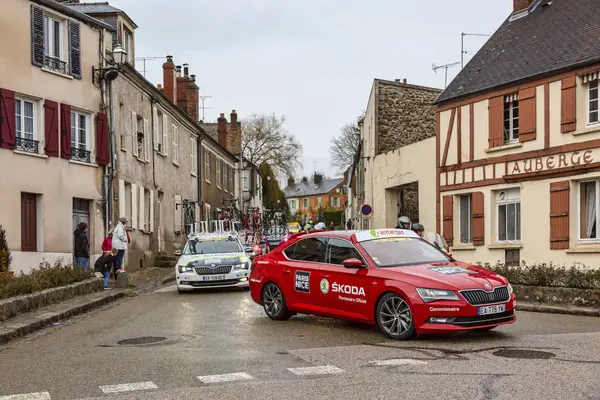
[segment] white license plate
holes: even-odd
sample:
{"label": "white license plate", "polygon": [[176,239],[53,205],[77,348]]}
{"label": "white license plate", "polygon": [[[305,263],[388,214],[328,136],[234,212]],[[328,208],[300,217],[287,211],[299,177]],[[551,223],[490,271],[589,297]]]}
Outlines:
{"label": "white license plate", "polygon": [[207,276],[202,276],[202,280],[205,281],[215,281],[224,280],[226,277],[226,275],[211,275]]}
{"label": "white license plate", "polygon": [[506,305],[502,304],[503,305],[498,305],[482,307],[479,307],[478,312],[479,315],[485,315],[502,313],[506,311]]}

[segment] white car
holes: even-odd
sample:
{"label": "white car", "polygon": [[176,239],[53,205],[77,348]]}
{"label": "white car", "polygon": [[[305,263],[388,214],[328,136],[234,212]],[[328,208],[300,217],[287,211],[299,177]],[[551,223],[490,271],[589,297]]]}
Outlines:
{"label": "white car", "polygon": [[180,257],[176,265],[176,280],[178,291],[181,292],[204,288],[212,288],[231,287],[248,288],[249,271],[251,262],[237,236],[226,233],[214,233],[193,235],[189,238],[183,252],[176,252]]}

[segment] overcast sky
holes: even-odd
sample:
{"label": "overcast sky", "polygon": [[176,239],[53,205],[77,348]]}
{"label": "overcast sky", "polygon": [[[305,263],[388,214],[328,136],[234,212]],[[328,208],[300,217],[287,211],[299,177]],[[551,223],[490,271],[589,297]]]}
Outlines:
{"label": "overcast sky", "polygon": [[[254,113],[276,113],[287,117],[286,130],[297,136],[304,147],[302,161],[304,166],[297,176],[312,174],[315,167],[329,176],[337,175],[337,169],[330,166],[328,151],[330,138],[338,134],[342,125],[353,120],[365,109],[373,79],[407,79],[409,83],[444,88],[444,70],[433,73],[431,64],[441,65],[460,61],[461,33],[492,34],[512,11],[512,0],[222,0],[216,1],[194,0],[110,0],[111,4],[125,11],[139,26],[136,32],[136,57],[155,57],[173,55],[176,64],[190,63],[190,72],[196,74],[201,96],[213,96],[205,101],[205,118],[207,122],[215,121],[220,113],[236,109],[241,118]],[[147,78],[154,83],[162,83],[162,59],[146,61]],[[487,38],[465,37],[465,50],[478,50]],[[449,82],[460,69],[460,65],[449,70]],[[142,61],[136,61],[138,70],[143,70]],[[472,56],[466,54],[465,63]]]}

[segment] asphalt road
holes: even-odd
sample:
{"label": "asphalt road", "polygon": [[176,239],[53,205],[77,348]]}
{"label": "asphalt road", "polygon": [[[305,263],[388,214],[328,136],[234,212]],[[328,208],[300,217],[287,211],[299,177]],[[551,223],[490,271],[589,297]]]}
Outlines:
{"label": "asphalt road", "polygon": [[[425,399],[600,399],[600,318],[518,312],[518,323],[487,333],[427,337],[407,342],[395,342],[386,339],[372,328],[333,320],[308,316],[297,316],[286,322],[271,322],[250,298],[248,292],[226,291],[178,295],[174,286],[121,302],[0,347],[0,400],[103,399],[110,397],[120,400],[219,399],[357,399],[412,398]],[[153,344],[132,344],[126,340],[143,337],[156,338]],[[506,356],[526,356],[538,358],[506,358]]]}

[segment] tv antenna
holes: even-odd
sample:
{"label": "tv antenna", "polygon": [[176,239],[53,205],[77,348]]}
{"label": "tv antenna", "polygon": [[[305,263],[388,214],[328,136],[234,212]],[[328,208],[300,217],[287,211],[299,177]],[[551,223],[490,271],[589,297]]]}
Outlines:
{"label": "tv antenna", "polygon": [[448,71],[448,69],[461,63],[459,62],[453,62],[455,63],[451,63],[443,65],[437,66],[434,62],[432,65],[432,69],[437,75],[437,71],[440,69],[445,69],[445,87],[447,87]]}
{"label": "tv antenna", "polygon": [[155,60],[165,58],[161,56],[162,57],[136,57],[135,60],[138,61],[143,61],[143,69],[141,72],[143,73],[144,77],[145,79],[146,77],[146,71],[147,73],[146,66],[146,61],[149,60]]}
{"label": "tv antenna", "polygon": [[473,53],[474,52],[465,51],[464,48],[464,40],[465,36],[489,37],[492,36],[487,34],[467,33],[461,33],[461,69],[464,68],[464,55],[469,53]]}
{"label": "tv antenna", "polygon": [[202,116],[202,121],[205,121],[205,110],[208,109],[212,109],[204,106],[206,98],[207,99],[212,98],[212,96],[199,96],[202,106],[201,104]]}

